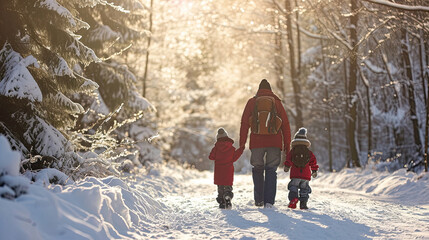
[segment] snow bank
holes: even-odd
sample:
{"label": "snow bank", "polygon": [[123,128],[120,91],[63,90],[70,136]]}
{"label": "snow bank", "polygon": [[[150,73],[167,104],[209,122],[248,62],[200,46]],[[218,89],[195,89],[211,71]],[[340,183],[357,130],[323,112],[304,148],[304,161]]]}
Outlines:
{"label": "snow bank", "polygon": [[[18,182],[18,177],[21,181],[19,185],[26,186],[26,194],[21,195],[12,201],[0,197],[0,239],[139,239],[158,226],[158,218],[169,214],[169,208],[157,200],[167,193],[174,191],[180,186],[181,176],[177,178],[169,177],[174,175],[175,169],[170,167],[164,167],[160,169],[153,169],[147,173],[141,173],[142,177],[130,175],[125,176],[122,180],[116,177],[107,177],[101,179],[90,177],[74,183],[56,171],[47,169],[34,175],[26,174],[26,177],[20,176],[13,177],[13,182]],[[48,185],[53,177],[57,178],[58,182],[66,185]],[[34,184],[29,184],[31,179],[35,180]]]}
{"label": "snow bank", "polygon": [[335,173],[321,173],[319,178],[314,179],[313,186],[324,187],[337,187],[360,191],[378,196],[381,198],[392,201],[400,202],[404,204],[429,204],[429,173],[418,174],[411,172],[407,172],[406,169],[401,169],[392,173],[386,172],[379,172],[368,168],[363,170],[357,169],[343,169],[342,171]]}

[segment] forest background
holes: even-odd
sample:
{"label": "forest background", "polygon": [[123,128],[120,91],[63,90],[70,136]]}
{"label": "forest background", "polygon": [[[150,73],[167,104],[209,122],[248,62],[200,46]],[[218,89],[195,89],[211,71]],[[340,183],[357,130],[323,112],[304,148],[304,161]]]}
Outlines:
{"label": "forest background", "polygon": [[[427,170],[428,130],[429,42],[429,8],[426,0],[347,0],[285,0],[203,0],[199,1],[181,0],[129,0],[108,2],[103,0],[12,0],[0,2],[0,134],[6,136],[13,149],[22,153],[22,171],[54,168],[75,179],[87,176],[103,176],[132,171],[143,166],[149,168],[163,161],[176,161],[201,170],[212,168],[206,157],[213,144],[216,129],[222,125],[237,142],[242,110],[247,100],[255,94],[261,78],[269,79],[274,91],[282,100],[290,120],[292,132],[303,126],[309,129],[309,137],[323,169],[333,171],[348,167],[361,167],[373,161],[378,170],[393,171],[403,167],[416,172]],[[248,172],[249,165],[244,155],[236,165],[236,171]]]}

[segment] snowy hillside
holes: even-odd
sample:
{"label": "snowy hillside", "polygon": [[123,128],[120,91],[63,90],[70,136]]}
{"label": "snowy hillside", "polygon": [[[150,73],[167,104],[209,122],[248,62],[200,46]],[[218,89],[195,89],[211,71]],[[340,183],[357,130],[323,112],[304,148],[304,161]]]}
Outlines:
{"label": "snowy hillside", "polygon": [[393,173],[379,173],[371,171],[344,170],[338,173],[320,173],[320,177],[310,183],[313,189],[309,203],[309,211],[287,209],[287,194],[288,174],[278,170],[279,180],[276,208],[270,209],[258,208],[253,205],[253,185],[251,175],[243,174],[235,175],[233,207],[230,211],[217,209],[215,185],[212,172],[191,170],[170,164],[156,167],[147,172],[142,172],[136,175],[125,175],[120,178],[110,177],[100,179],[89,177],[77,182],[61,181],[65,185],[50,185],[45,178],[39,176],[39,180],[32,184],[27,177],[6,175],[0,178],[2,194],[9,186],[25,185],[27,189],[25,193],[14,199],[0,198],[0,239],[175,239],[429,239],[429,192],[427,188],[429,181],[428,174],[417,175],[400,170]]}

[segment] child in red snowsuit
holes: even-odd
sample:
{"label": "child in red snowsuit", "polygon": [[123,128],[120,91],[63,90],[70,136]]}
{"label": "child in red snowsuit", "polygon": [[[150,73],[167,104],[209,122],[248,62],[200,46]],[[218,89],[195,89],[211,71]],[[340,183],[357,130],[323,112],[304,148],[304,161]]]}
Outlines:
{"label": "child in red snowsuit", "polygon": [[232,204],[231,203],[233,196],[232,188],[233,182],[234,169],[233,162],[237,161],[243,152],[244,148],[240,148],[236,150],[233,146],[234,141],[230,138],[228,136],[227,132],[223,128],[219,128],[216,137],[217,141],[214,146],[209,155],[209,159],[215,161],[214,174],[214,182],[217,186],[218,192],[218,196],[216,199],[219,204],[219,208],[231,208]]}
{"label": "child in red snowsuit", "polygon": [[311,144],[307,137],[307,129],[303,128],[300,128],[294,137],[291,143],[292,150],[288,154],[284,163],[284,171],[287,172],[291,169],[290,176],[291,180],[288,185],[289,193],[288,199],[289,197],[290,202],[288,206],[290,208],[296,208],[297,201],[300,201],[300,209],[308,209],[307,204],[311,190],[309,183],[311,177],[316,178],[318,169],[317,161],[315,155],[308,149]]}

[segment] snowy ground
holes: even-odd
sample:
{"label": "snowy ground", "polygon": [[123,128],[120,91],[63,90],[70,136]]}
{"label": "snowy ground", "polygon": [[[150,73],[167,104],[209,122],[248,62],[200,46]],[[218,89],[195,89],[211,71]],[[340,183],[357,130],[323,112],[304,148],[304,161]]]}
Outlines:
{"label": "snowy ground", "polygon": [[253,206],[253,186],[250,175],[235,175],[233,207],[231,210],[219,210],[215,201],[216,188],[212,183],[213,176],[211,172],[200,172],[193,170],[185,170],[177,166],[164,166],[136,178],[130,177],[121,179],[110,177],[102,179],[88,178],[82,181],[64,186],[51,186],[46,188],[38,184],[30,184],[29,193],[12,200],[0,199],[0,239],[429,239],[429,178],[427,174],[419,177],[401,170],[393,174],[368,171],[345,170],[334,174],[323,174],[311,183],[313,190],[309,204],[310,210],[291,210],[287,208],[287,193],[288,174],[278,171],[279,175],[277,201],[274,209],[266,209]]}
{"label": "snowy ground", "polygon": [[[163,220],[161,224],[164,230],[148,234],[149,237],[162,238],[169,236],[173,238],[188,238],[195,237],[203,239],[429,239],[429,195],[417,197],[421,205],[408,204],[401,201],[407,199],[399,194],[389,196],[339,188],[334,185],[323,183],[331,181],[335,174],[321,177],[321,180],[313,182],[313,192],[309,204],[311,209],[307,211],[287,209],[287,187],[288,179],[285,174],[279,171],[278,193],[275,209],[266,209],[253,206],[253,186],[250,175],[240,175],[236,176],[234,189],[235,197],[233,201],[234,205],[232,210],[219,210],[214,199],[216,195],[215,188],[212,184],[212,174],[207,172],[199,174],[183,183],[183,186],[176,195],[171,195],[161,199],[166,205],[172,208],[172,214]],[[350,173],[342,173],[340,177],[346,178],[354,175]],[[367,180],[371,180],[371,176],[367,176]]]}

